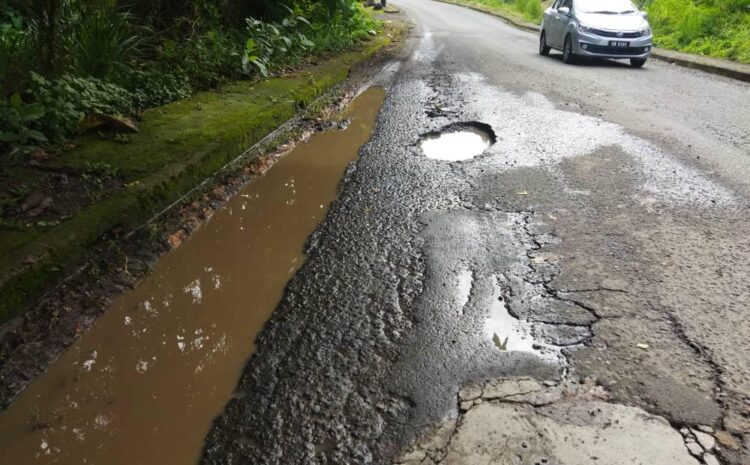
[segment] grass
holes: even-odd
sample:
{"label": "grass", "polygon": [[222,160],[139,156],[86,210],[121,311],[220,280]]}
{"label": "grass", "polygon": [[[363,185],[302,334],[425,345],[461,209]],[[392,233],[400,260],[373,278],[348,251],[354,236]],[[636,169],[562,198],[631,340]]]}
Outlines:
{"label": "grass", "polygon": [[747,0],[677,0],[653,0],[646,6],[654,33],[656,45],[664,48],[721,58],[725,58],[745,63],[750,63],[750,5]]}
{"label": "grass", "polygon": [[538,0],[449,0],[450,2],[468,5],[479,6],[491,11],[505,13],[509,13],[519,19],[536,23],[540,22],[542,17],[543,11],[553,2],[549,0],[542,1]]}

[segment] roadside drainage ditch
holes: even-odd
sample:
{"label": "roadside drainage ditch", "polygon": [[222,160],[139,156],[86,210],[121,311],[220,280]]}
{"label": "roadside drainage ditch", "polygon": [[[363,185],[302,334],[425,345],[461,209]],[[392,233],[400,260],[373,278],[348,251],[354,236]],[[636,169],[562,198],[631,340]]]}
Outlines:
{"label": "roadside drainage ditch", "polygon": [[320,132],[282,158],[264,175],[251,182],[178,248],[161,258],[150,275],[134,290],[121,295],[86,334],[0,414],[0,463],[9,464],[191,464],[196,462],[213,419],[229,400],[246,361],[254,350],[253,341],[282,296],[285,285],[304,261],[304,242],[322,220],[337,194],[338,184],[348,164],[355,159],[360,148],[369,138],[385,96],[383,88],[371,88],[358,97],[339,117],[351,120],[346,129]]}
{"label": "roadside drainage ditch", "polygon": [[496,136],[490,125],[478,122],[462,122],[448,125],[439,130],[426,133],[421,136],[419,146],[424,155],[428,158],[446,161],[456,161],[467,160],[480,155],[487,149],[496,142]]}

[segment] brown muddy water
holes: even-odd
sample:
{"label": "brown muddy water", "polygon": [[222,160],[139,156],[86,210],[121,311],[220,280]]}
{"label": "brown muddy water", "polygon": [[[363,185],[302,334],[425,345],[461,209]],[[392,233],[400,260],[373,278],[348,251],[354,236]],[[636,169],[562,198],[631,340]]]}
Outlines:
{"label": "brown muddy water", "polygon": [[303,262],[303,244],[325,215],[345,169],[369,138],[384,97],[384,89],[372,88],[361,95],[339,116],[352,120],[347,129],[323,132],[298,146],[229,201],[187,241],[159,261],[150,275],[134,290],[121,295],[92,329],[0,414],[0,464],[191,464],[197,461],[210,424],[230,398],[247,357],[254,351],[253,340],[280,300],[285,285]]}

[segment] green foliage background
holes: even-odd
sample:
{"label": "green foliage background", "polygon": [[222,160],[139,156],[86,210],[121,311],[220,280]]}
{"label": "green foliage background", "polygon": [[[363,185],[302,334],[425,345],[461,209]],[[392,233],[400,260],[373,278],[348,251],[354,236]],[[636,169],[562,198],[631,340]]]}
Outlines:
{"label": "green foliage background", "polygon": [[727,58],[750,64],[750,0],[645,0],[643,5],[648,12],[654,32],[656,44],[661,47],[718,57]]}
{"label": "green foliage background", "polygon": [[19,161],[36,146],[53,144],[79,131],[85,116],[92,113],[135,115],[145,109],[189,96],[196,91],[214,88],[229,80],[264,76],[299,62],[306,56],[349,48],[380,27],[355,0],[251,0],[0,0],[0,167]]}

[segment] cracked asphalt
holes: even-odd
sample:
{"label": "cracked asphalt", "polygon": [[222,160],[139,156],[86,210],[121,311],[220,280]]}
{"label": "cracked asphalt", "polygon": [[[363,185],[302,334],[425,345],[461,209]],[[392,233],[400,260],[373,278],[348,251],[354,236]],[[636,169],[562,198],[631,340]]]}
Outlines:
{"label": "cracked asphalt", "polygon": [[[415,26],[404,56],[374,80],[388,90],[375,132],[344,179],[340,196],[308,244],[308,260],[287,287],[284,298],[257,340],[257,353],[249,360],[234,397],[206,437],[203,464],[476,463],[467,454],[494,441],[483,441],[483,424],[506,424],[509,418],[532,418],[537,431],[561,431],[574,437],[597,437],[608,421],[580,420],[592,405],[629,437],[620,450],[659,451],[659,456],[635,457],[631,463],[750,464],[750,126],[750,85],[655,61],[638,71],[613,61],[567,66],[556,56],[537,56],[535,35],[512,28],[496,18],[461,7],[423,0],[401,0],[396,4]],[[420,136],[463,121],[491,125],[497,142],[477,158],[454,163],[426,158],[419,147]],[[479,411],[471,407],[484,397],[460,395],[463,387],[511,379],[527,379],[537,391],[557,388],[555,401],[508,405],[502,396],[488,397]],[[531,448],[544,448],[544,463],[589,463],[557,444],[534,442]],[[540,454],[510,453],[511,447],[489,456],[496,463],[538,463]],[[413,448],[441,425],[450,424],[448,439],[436,447]],[[648,448],[648,438],[664,438],[664,448]],[[564,396],[556,386],[566,386],[569,405],[554,404]]]}

